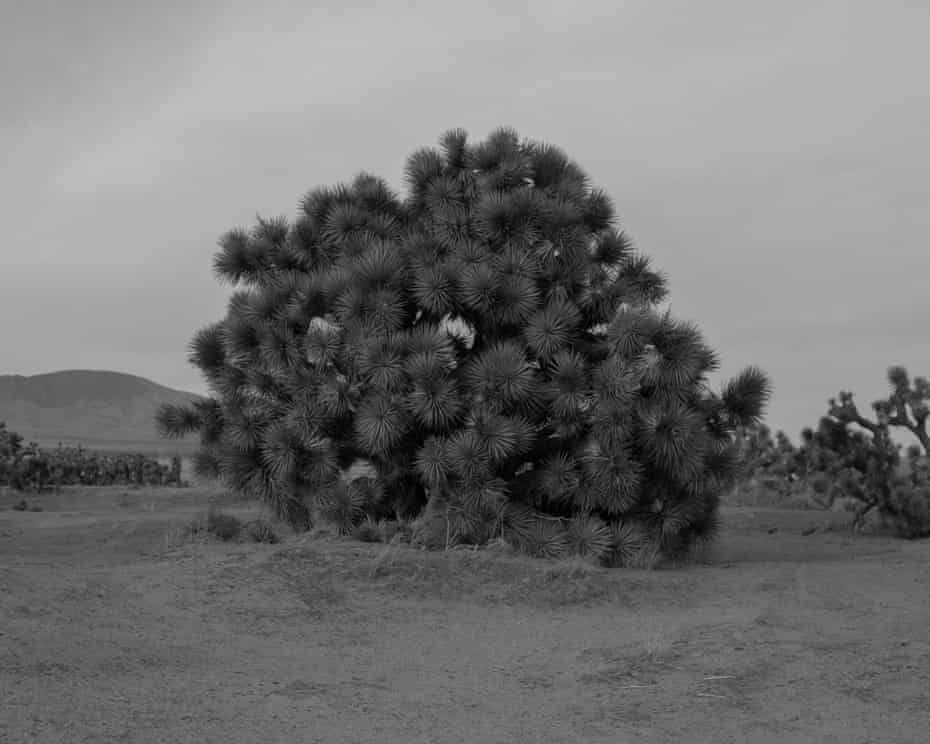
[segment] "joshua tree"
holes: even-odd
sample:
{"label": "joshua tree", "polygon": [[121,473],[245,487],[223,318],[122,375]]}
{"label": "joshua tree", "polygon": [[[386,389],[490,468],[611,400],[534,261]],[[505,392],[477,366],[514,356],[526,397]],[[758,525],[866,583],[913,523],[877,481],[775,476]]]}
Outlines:
{"label": "joshua tree", "polygon": [[[838,400],[830,399],[828,415],[821,419],[816,429],[806,428],[802,431],[800,447],[785,450],[790,469],[801,475],[800,486],[805,489],[810,486],[813,497],[822,507],[830,507],[839,495],[852,500],[854,514],[852,527],[861,527],[869,513],[874,511],[899,534],[906,537],[921,537],[930,535],[930,467],[918,444],[908,447],[905,460],[901,453],[902,447],[893,442],[890,435],[891,417],[883,414],[885,401],[876,402],[875,407],[880,413],[877,421],[868,421],[858,413],[850,393],[842,392]],[[889,377],[901,379],[893,367]],[[919,403],[915,408],[921,421]]]}
{"label": "joshua tree", "polygon": [[927,421],[930,414],[930,383],[925,377],[915,377],[912,383],[904,366],[892,366],[887,373],[888,381],[892,389],[888,397],[874,402],[872,406],[876,413],[876,421],[871,421],[862,416],[853,400],[853,394],[845,391],[840,393],[839,400],[830,399],[830,415],[840,421],[858,425],[874,434],[889,427],[901,427],[907,429],[916,437],[926,454],[930,455],[930,436],[927,429]]}
{"label": "joshua tree", "polygon": [[856,504],[852,527],[862,526],[867,515],[873,510],[900,535],[907,537],[921,537],[930,535],[930,481],[925,470],[911,454],[911,470],[902,473],[901,448],[891,441],[887,426],[880,425],[872,431],[855,430],[851,421],[831,415],[822,419],[808,448],[820,454],[818,458],[820,480],[825,483],[823,490],[835,491],[853,499]]}
{"label": "joshua tree", "polygon": [[14,457],[19,453],[22,447],[23,437],[16,432],[9,430],[5,422],[0,421],[0,457]]}
{"label": "joshua tree", "polygon": [[[199,431],[202,444],[198,470],[218,475],[231,487],[267,500],[295,525],[307,527],[319,507],[339,508],[349,520],[419,515],[425,543],[480,542],[500,533],[531,552],[548,556],[573,551],[624,564],[646,554],[680,555],[715,531],[719,496],[739,469],[735,428],[757,422],[771,391],[767,376],[751,366],[715,394],[707,383],[718,361],[696,327],[657,309],[666,296],[666,282],[616,225],[611,202],[559,148],[523,140],[504,127],[472,145],[460,129],[445,133],[438,149],[421,149],[408,158],[405,174],[409,193],[403,201],[380,179],[362,173],[350,184],[313,190],[302,200],[296,221],[260,218],[251,230],[234,229],[223,236],[214,262],[215,274],[235,287],[225,318],[198,331],[191,344],[190,361],[203,372],[213,396],[190,407],[165,406],[158,414],[161,430],[171,437]],[[360,458],[372,464],[374,478],[347,488],[339,474]]]}

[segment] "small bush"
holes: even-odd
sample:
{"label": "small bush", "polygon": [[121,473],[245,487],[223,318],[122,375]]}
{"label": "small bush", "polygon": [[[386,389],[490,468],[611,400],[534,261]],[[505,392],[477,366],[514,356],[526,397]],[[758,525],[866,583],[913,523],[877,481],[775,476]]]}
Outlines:
{"label": "small bush", "polygon": [[280,542],[280,537],[272,524],[267,519],[259,518],[249,524],[248,531],[248,535],[253,542],[268,544],[275,544]]}
{"label": "small bush", "polygon": [[[226,542],[239,538],[243,533],[245,526],[237,517],[225,513],[211,506],[206,512],[198,515],[185,525],[172,527],[166,536],[166,543],[171,549],[194,539],[203,539],[214,537]],[[250,526],[249,536],[255,539]]]}
{"label": "small bush", "polygon": [[504,556],[514,556],[517,552],[513,545],[501,536],[488,541],[482,548],[488,554]]}
{"label": "small bush", "polygon": [[916,487],[910,487],[904,486],[895,492],[890,498],[881,516],[885,522],[901,537],[908,539],[914,539],[930,537],[930,486]]}
{"label": "small bush", "polygon": [[566,559],[548,566],[543,571],[543,577],[546,582],[554,582],[562,580],[580,580],[587,579],[596,574],[597,570],[593,564],[583,558],[575,557],[574,558]]}
{"label": "small bush", "polygon": [[238,518],[215,509],[211,507],[207,512],[206,525],[206,530],[211,534],[224,541],[229,541],[235,539],[241,534],[243,527],[243,523]]}
{"label": "small bush", "polygon": [[27,511],[29,507],[27,502],[24,498],[14,504],[12,508],[18,511]]}
{"label": "small bush", "polygon": [[381,534],[381,541],[387,544],[409,544],[412,536],[412,530],[411,521],[401,519],[399,520],[383,520],[379,523],[379,527]]}
{"label": "small bush", "polygon": [[319,497],[318,520],[334,529],[338,535],[353,535],[365,518],[365,492],[356,482],[348,483],[341,481],[337,481]]}
{"label": "small bush", "polygon": [[383,536],[381,528],[379,524],[370,518],[365,518],[367,519],[353,529],[352,536],[356,539],[363,542],[374,543],[382,542]]}

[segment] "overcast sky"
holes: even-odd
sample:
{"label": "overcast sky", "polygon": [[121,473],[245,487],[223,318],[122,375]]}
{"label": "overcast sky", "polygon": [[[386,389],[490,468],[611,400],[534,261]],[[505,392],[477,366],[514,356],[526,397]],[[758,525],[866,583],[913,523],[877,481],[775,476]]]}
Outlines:
{"label": "overcast sky", "polygon": [[0,373],[31,374],[69,368],[111,369],[139,374],[176,388],[204,391],[199,375],[184,359],[192,331],[222,315],[227,292],[212,279],[210,264],[218,236],[231,226],[252,224],[255,214],[295,216],[298,199],[311,187],[347,180],[364,168],[400,186],[405,156],[457,125],[480,139],[501,123],[562,147],[614,198],[623,226],[670,277],[672,312],[700,323],[730,373],[755,362],[772,374],[776,388],[768,423],[793,435],[824,413],[827,397],[848,387],[866,404],[884,390],[884,368],[897,362],[930,376],[930,241],[930,11],[915,0],[748,2],[744,0],[616,0],[548,5],[543,2],[227,2],[196,0],[175,5],[131,0],[0,0]]}

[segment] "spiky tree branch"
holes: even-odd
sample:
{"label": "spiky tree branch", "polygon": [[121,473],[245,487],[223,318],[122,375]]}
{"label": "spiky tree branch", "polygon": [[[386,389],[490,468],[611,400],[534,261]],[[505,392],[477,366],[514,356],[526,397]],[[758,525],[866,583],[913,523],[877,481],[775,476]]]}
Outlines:
{"label": "spiky tree branch", "polygon": [[893,366],[888,369],[887,377],[892,390],[888,397],[874,402],[872,406],[876,413],[876,419],[873,421],[864,417],[859,411],[850,392],[844,391],[839,394],[838,399],[830,399],[830,415],[844,422],[857,424],[874,435],[880,434],[889,427],[901,427],[912,433],[923,448],[926,454],[930,454],[930,435],[927,428],[927,421],[930,414],[930,384],[925,377],[915,377],[912,383],[905,368],[901,366]]}

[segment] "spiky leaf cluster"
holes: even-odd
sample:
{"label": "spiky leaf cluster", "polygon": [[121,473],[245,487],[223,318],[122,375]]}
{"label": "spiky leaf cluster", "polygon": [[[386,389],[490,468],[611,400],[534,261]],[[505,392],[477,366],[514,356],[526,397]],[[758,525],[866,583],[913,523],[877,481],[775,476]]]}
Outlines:
{"label": "spiky leaf cluster", "polygon": [[757,421],[771,390],[766,375],[751,367],[714,394],[706,383],[718,360],[695,326],[658,311],[667,294],[665,279],[618,228],[610,199],[557,147],[523,140],[503,127],[475,144],[459,129],[444,134],[439,147],[417,150],[405,164],[406,198],[401,199],[384,181],[364,173],[349,184],[313,190],[302,200],[296,220],[260,220],[252,230],[232,230],[222,238],[213,269],[235,288],[226,317],[195,334],[189,355],[213,390],[210,401],[190,410],[165,409],[159,419],[164,430],[178,435],[199,430],[207,464],[232,486],[280,506],[305,505],[312,512],[315,493],[330,493],[343,470],[360,458],[374,466],[379,497],[364,507],[373,517],[418,515],[432,499],[454,541],[482,541],[502,531],[541,556],[573,552],[615,563],[630,563],[649,545],[665,555],[678,555],[713,534],[719,495],[738,469],[735,429]]}

